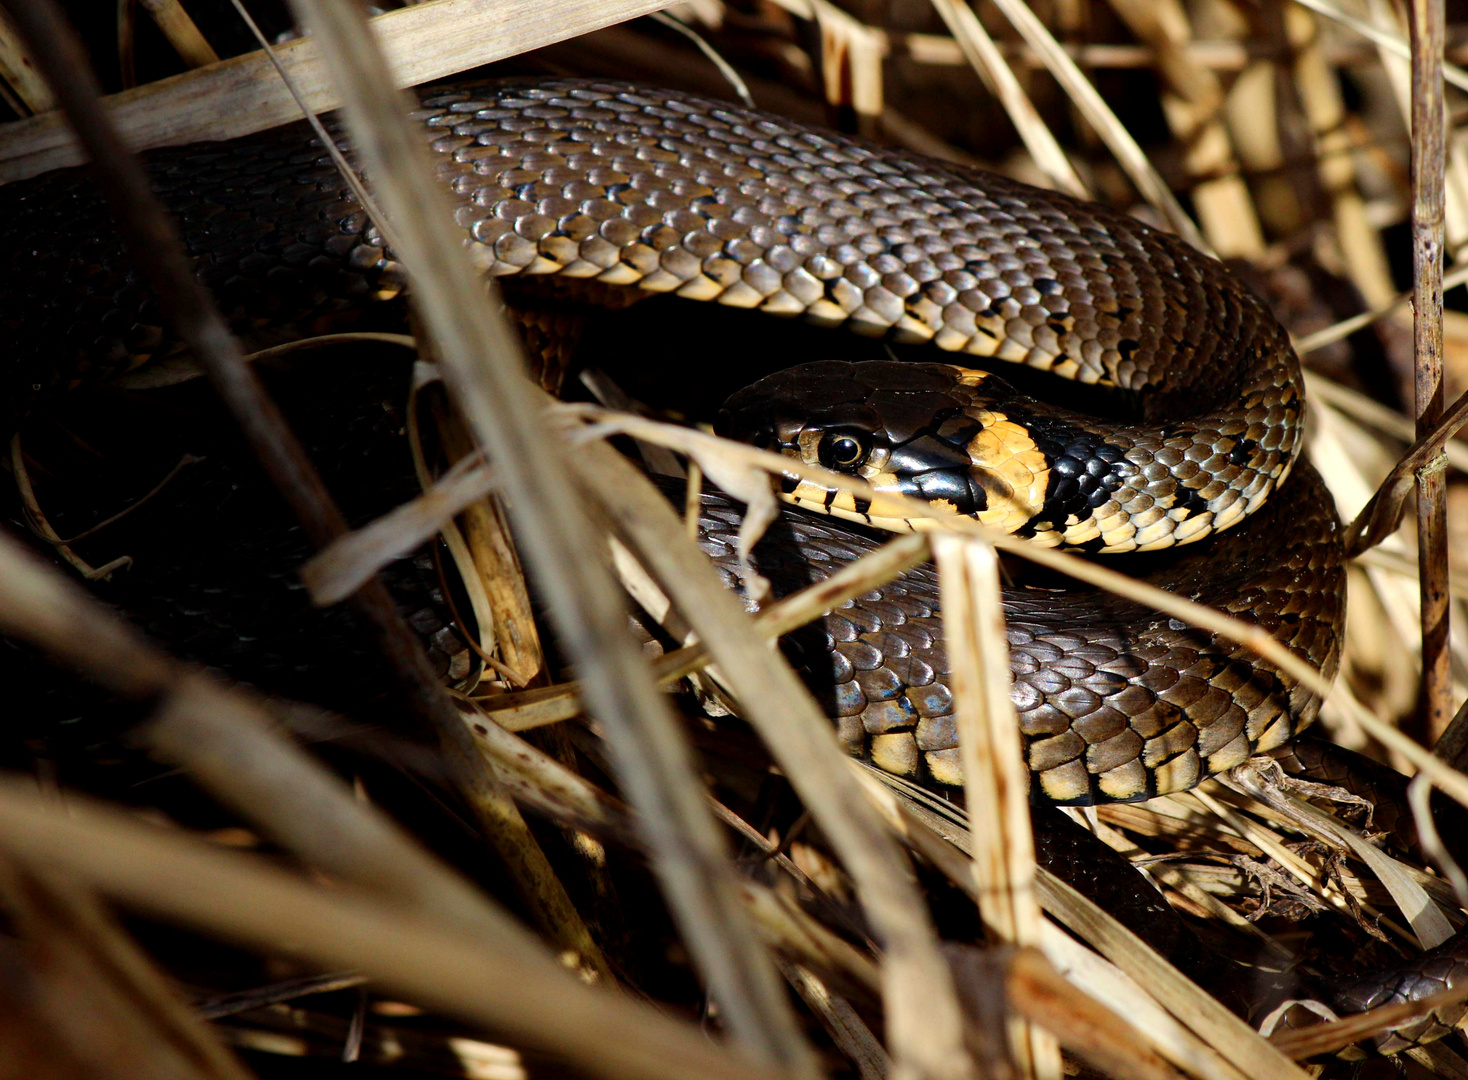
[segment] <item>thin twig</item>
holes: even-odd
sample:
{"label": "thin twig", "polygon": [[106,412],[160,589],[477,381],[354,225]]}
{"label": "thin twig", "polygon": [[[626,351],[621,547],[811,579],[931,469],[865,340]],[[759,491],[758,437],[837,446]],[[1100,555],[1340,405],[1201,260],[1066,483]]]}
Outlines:
{"label": "thin twig", "polygon": [[684,22],[663,11],[652,12],[650,18],[685,37],[711,62],[730,85],[742,103],[750,109],[756,108],[756,104],[744,80],[733,66],[717,52],[703,36]]}
{"label": "thin twig", "polygon": [[[1344,339],[1393,312],[1413,299],[1413,291],[1403,291],[1386,304],[1350,317],[1294,341],[1295,350],[1302,356]],[[1442,278],[1442,289],[1446,291],[1468,282],[1468,264],[1456,267]]]}
{"label": "thin twig", "polygon": [[65,561],[79,571],[85,580],[105,580],[115,571],[132,563],[131,556],[120,555],[99,567],[93,567],[70,549],[66,541],[55,532],[41,506],[31,483],[19,432],[12,436],[9,448],[10,467],[27,525],[35,535],[52,546]]}
{"label": "thin twig", "polygon": [[[1357,422],[1376,429],[1392,438],[1411,443],[1415,441],[1415,426],[1412,420],[1398,411],[1381,404],[1365,394],[1342,385],[1314,372],[1305,371],[1306,393],[1314,400],[1312,404],[1322,401]],[[1452,467],[1468,473],[1468,444],[1449,438],[1442,447]]]}
{"label": "thin twig", "polygon": [[[836,571],[829,577],[764,608],[754,622],[760,634],[770,641],[815,619],[846,601],[894,579],[928,558],[928,541],[924,535],[899,537]],[[483,700],[483,709],[507,730],[519,732],[573,718],[583,711],[580,684],[572,682],[519,693],[497,694]],[[700,641],[661,656],[652,666],[656,677],[663,686],[702,669],[712,662],[707,649]]]}
{"label": "thin twig", "polygon": [[193,1002],[193,1011],[203,1019],[215,1020],[316,994],[330,993],[362,985],[367,982],[366,976],[356,972],[333,972],[325,974],[305,976],[281,981],[262,986],[214,995]]}
{"label": "thin twig", "polygon": [[[1414,483],[1430,471],[1444,477],[1448,460],[1443,450],[1444,445],[1468,420],[1468,393],[1464,393],[1445,411],[1440,411],[1437,421],[1426,429],[1401,458],[1347,529],[1344,544],[1348,556],[1354,557],[1379,543],[1396,530],[1400,524],[1407,497]],[[1447,593],[1446,548],[1442,552],[1442,590]],[[1429,574],[1423,573],[1423,581],[1429,580]],[[1435,728],[1436,734],[1441,735],[1441,728]]]}

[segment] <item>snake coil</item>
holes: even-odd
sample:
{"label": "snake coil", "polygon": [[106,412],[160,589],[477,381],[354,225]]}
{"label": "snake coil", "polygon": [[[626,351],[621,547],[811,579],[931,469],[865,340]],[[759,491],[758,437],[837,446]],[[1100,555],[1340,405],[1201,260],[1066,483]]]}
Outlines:
{"label": "snake coil", "polygon": [[[417,114],[476,264],[501,279],[551,278],[566,293],[657,292],[817,320],[959,354],[1008,361],[1114,391],[1132,414],[1123,420],[1091,418],[1023,397],[997,378],[950,365],[824,364],[773,377],[732,400],[726,423],[746,436],[1052,544],[1103,552],[1168,549],[1222,531],[1210,553],[1153,555],[1152,580],[1255,621],[1322,670],[1334,668],[1345,602],[1336,523],[1320,482],[1298,465],[1286,508],[1266,499],[1289,475],[1299,448],[1302,392],[1298,363],[1278,322],[1219,263],[1131,217],[1001,178],[869,145],[713,100],[616,83],[552,80],[424,89]],[[1231,644],[1112,598],[1027,587],[1006,593],[1015,700],[1038,788],[1057,802],[1128,800],[1181,789],[1283,741],[1312,719],[1318,703],[1284,676]],[[399,310],[404,276],[308,131],[301,124],[227,143],[156,152],[148,165],[208,283],[250,346]],[[0,322],[12,342],[5,418],[12,426],[38,392],[165,360],[178,351],[85,181],[75,170],[0,189]],[[951,702],[933,602],[912,597],[914,575],[830,616],[804,651],[807,673],[852,748],[897,773],[941,783],[958,782]],[[805,484],[787,486],[793,501],[860,521],[893,525],[884,509]],[[791,530],[837,551],[844,542],[802,522]]]}

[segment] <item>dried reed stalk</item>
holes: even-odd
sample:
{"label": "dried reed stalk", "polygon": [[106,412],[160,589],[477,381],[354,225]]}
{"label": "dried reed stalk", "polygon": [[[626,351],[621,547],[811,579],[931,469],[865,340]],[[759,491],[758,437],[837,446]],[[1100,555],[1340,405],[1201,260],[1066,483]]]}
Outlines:
{"label": "dried reed stalk", "polygon": [[1324,56],[1318,21],[1305,9],[1289,3],[1283,13],[1286,35],[1297,50],[1294,62],[1294,82],[1304,114],[1313,134],[1320,183],[1331,205],[1336,241],[1342,251],[1350,277],[1370,308],[1379,309],[1393,302],[1395,291],[1381,235],[1367,220],[1345,126],[1346,110],[1339,81]]}
{"label": "dried reed stalk", "polygon": [[[1412,47],[1399,33],[1376,26],[1349,13],[1333,0],[1293,0],[1298,3],[1345,26],[1371,41],[1379,47],[1403,59],[1411,59]],[[1468,90],[1468,71],[1451,64],[1444,63],[1441,70],[1442,79],[1459,89]],[[1436,55],[1440,61],[1442,54],[1440,50]]]}
{"label": "dried reed stalk", "polygon": [[[1413,319],[1415,412],[1418,438],[1429,435],[1441,422],[1444,404],[1442,355],[1443,341],[1443,270],[1446,148],[1443,88],[1444,0],[1410,0],[1408,5],[1412,53],[1412,243],[1414,276]],[[1449,616],[1446,458],[1439,455],[1418,470],[1416,507],[1421,610],[1422,704],[1428,740],[1434,741],[1443,734],[1453,716]]]}
{"label": "dried reed stalk", "polygon": [[1169,89],[1163,95],[1163,109],[1169,124],[1184,149],[1184,166],[1195,181],[1191,194],[1205,237],[1220,257],[1259,258],[1265,247],[1261,225],[1244,180],[1238,174],[1238,165],[1223,116],[1224,92],[1215,74],[1195,61],[1185,47],[1192,35],[1187,16],[1179,0],[1110,0],[1111,6],[1139,39],[1154,47],[1160,72]]}
{"label": "dried reed stalk", "polygon": [[[207,289],[195,278],[192,263],[138,163],[123,144],[104,107],[81,45],[63,21],[53,0],[35,0],[22,5],[11,2],[7,8],[92,159],[94,173],[130,251],[153,288],[160,309],[197,358],[257,458],[309,538],[319,548],[348,533],[345,519],[306,454],[244,357]],[[535,912],[546,916],[548,930],[563,932],[567,947],[585,948],[590,942],[532,832],[481,758],[418,641],[382,581],[373,578],[353,594],[353,605],[371,629],[377,644],[418,718],[438,737],[459,786],[491,843]]]}
{"label": "dried reed stalk", "polygon": [[[1012,680],[1000,596],[998,558],[993,548],[979,540],[940,533],[933,538],[934,561],[939,573],[945,644],[949,657],[967,811],[972,831],[972,866],[981,917],[996,941],[1016,946],[1034,946],[1040,943],[1040,913],[1034,890],[1035,862],[1028,802],[1029,779],[1019,735],[1019,723],[1010,693]],[[1022,1075],[1053,1079],[1061,1074],[1058,1048],[1052,1037],[1022,1023],[1011,1024],[1009,1043]],[[878,756],[877,736],[873,743],[874,760]]]}
{"label": "dried reed stalk", "polygon": [[714,1044],[694,1025],[670,1018],[623,995],[582,987],[548,958],[536,965],[397,906],[370,899],[350,888],[328,891],[272,867],[266,860],[228,852],[178,833],[144,825],[129,815],[83,798],[71,798],[65,808],[38,794],[25,781],[0,780],[0,846],[31,863],[59,870],[129,907],[270,953],[294,955],[326,969],[359,968],[381,985],[449,1015],[552,1052],[591,1075],[626,1080],[683,1080],[692,1075],[728,1080],[771,1080],[770,1068]]}
{"label": "dried reed stalk", "polygon": [[1146,202],[1156,210],[1171,229],[1201,251],[1209,251],[1208,244],[1134,139],[1090,81],[1061,47],[1050,32],[1023,0],[994,0],[997,6],[1031,48],[1044,59],[1048,68],[1092,127],[1106,144]]}
{"label": "dried reed stalk", "polygon": [[756,728],[856,883],[864,909],[885,950],[883,973],[889,1051],[902,1075],[940,1078],[972,1076],[972,1064],[963,1044],[963,1023],[947,966],[938,951],[926,909],[909,879],[910,867],[844,769],[845,760],[829,724],[789,665],[775,658],[683,529],[670,505],[632,466],[608,447],[589,446],[573,460],[587,495],[598,499],[620,537],[651,572],[697,632],[735,691],[747,720]]}
{"label": "dried reed stalk", "polygon": [[7,101],[19,115],[46,113],[55,107],[55,100],[44,78],[38,71],[7,18],[0,16],[0,81],[3,81]]}
{"label": "dried reed stalk", "polygon": [[212,47],[200,32],[192,19],[177,0],[137,0],[188,67],[197,68],[220,62],[219,58]]}
{"label": "dried reed stalk", "polygon": [[416,313],[435,342],[447,386],[476,441],[491,454],[512,506],[513,521],[567,651],[580,672],[593,710],[605,727],[622,782],[640,818],[662,884],[709,987],[736,1038],[751,1055],[793,1076],[814,1075],[815,1061],[796,1024],[773,967],[740,908],[720,835],[704,804],[681,732],[626,629],[626,611],[607,566],[597,557],[598,543],[567,479],[565,455],[547,435],[512,329],[497,304],[484,304],[483,287],[465,254],[444,194],[432,176],[421,136],[409,127],[405,100],[380,78],[388,63],[364,18],[342,3],[295,0],[296,15],[313,34],[344,102],[344,114],[365,171],[373,175],[379,201],[399,239],[397,254],[412,275]]}
{"label": "dried reed stalk", "polygon": [[1443,1007],[1468,999],[1468,987],[1459,987],[1418,1000],[1377,1007],[1358,1014],[1296,1030],[1281,1031],[1271,1036],[1270,1041],[1290,1057],[1299,1060],[1330,1054],[1388,1031],[1413,1019]]}
{"label": "dried reed stalk", "polygon": [[[379,15],[375,21],[389,48],[388,70],[398,86],[411,86],[580,35],[666,6],[667,0],[563,0],[551,6],[534,0],[436,0]],[[107,105],[129,146],[139,149],[242,136],[300,118],[296,106],[263,53],[252,52],[107,98]],[[52,114],[0,126],[0,184],[83,162],[82,149],[59,116]],[[324,111],[340,106],[315,42],[306,37],[279,46],[276,53],[313,110]]]}
{"label": "dried reed stalk", "polygon": [[1041,117],[980,20],[965,0],[931,0],[934,8],[949,28],[963,55],[1002,104],[1036,163],[1058,190],[1083,199],[1089,197],[1089,193],[1049,128]]}

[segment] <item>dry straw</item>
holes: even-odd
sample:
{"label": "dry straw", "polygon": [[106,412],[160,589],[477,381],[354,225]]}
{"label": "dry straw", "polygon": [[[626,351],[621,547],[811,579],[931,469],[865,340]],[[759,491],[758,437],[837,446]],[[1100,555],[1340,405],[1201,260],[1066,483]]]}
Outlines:
{"label": "dry straw", "polygon": [[[404,86],[553,43],[663,6],[647,2],[434,0],[373,19],[382,55],[340,4],[299,2],[314,36],[279,47],[280,66],[309,112],[347,103],[347,122],[415,287],[420,327],[464,424],[431,418],[459,465],[437,478],[419,449],[425,496],[348,535],[324,503],[305,510],[324,549],[305,574],[322,602],[350,595],[388,561],[438,531],[467,575],[486,681],[451,700],[425,683],[419,687],[487,833],[496,838],[545,937],[609,983],[612,972],[514,806],[519,801],[595,843],[616,843],[651,860],[734,1048],[618,996],[580,988],[530,935],[269,727],[262,702],[195,676],[6,545],[0,548],[0,625],[125,697],[156,702],[150,745],[300,860],[337,880],[331,896],[301,879],[78,801],[66,817],[14,784],[0,785],[0,846],[22,866],[60,868],[103,896],[260,949],[367,972],[379,986],[608,1076],[814,1076],[820,1068],[782,980],[861,1076],[961,1077],[984,1071],[1059,1076],[1055,1042],[1118,1077],[1302,1077],[1290,1060],[1362,1038],[1438,1002],[1378,1011],[1265,1041],[1102,911],[1033,863],[997,596],[996,549],[1027,559],[1242,643],[1324,697],[1320,676],[1255,628],[1090,563],[961,525],[958,535],[899,537],[825,581],[747,618],[691,542],[687,524],[603,439],[622,432],[687,460],[693,490],[704,476],[756,501],[770,473],[798,473],[870,496],[861,484],[625,412],[544,404],[520,377],[503,327],[485,313],[445,212],[433,200],[399,99],[378,76]],[[1292,168],[1318,179],[1333,225],[1330,255],[1372,309],[1300,337],[1301,352],[1325,349],[1413,301],[1417,422],[1311,373],[1332,486],[1359,491],[1356,547],[1370,548],[1396,529],[1416,485],[1419,557],[1380,547],[1362,559],[1355,604],[1379,594],[1399,627],[1422,621],[1421,688],[1432,733],[1459,745],[1468,719],[1452,725],[1445,482],[1465,453],[1451,438],[1468,404],[1443,409],[1441,360],[1454,360],[1441,297],[1468,269],[1442,274],[1447,156],[1442,83],[1465,79],[1442,55],[1441,5],[1412,2],[1408,38],[1321,0],[1271,9],[1289,56],[1256,55],[1251,30],[1218,15],[1222,5],[1110,3],[1140,44],[1079,43],[1076,24],[1047,26],[1020,0],[996,0],[995,11],[932,0],[952,38],[870,25],[825,0],[781,0],[819,39],[821,105],[853,110],[860,128],[958,160],[967,155],[898,110],[889,57],[951,75],[966,61],[989,82],[1041,172],[1062,190],[1085,192],[1073,159],[1042,120],[1046,71],[1157,216],[1195,244],[1277,266],[1289,241],[1266,247],[1263,231],[1310,225],[1287,189]],[[1149,873],[1179,908],[1282,956],[1295,946],[1245,921],[1241,872],[1193,849],[1226,854],[1341,918],[1371,917],[1404,943],[1431,945],[1463,914],[1444,879],[1381,854],[1332,815],[1240,781],[1093,815],[1090,828]],[[973,819],[920,792],[898,792],[843,764],[827,722],[769,642],[923,561],[937,554],[957,704]],[[760,735],[801,798],[862,906],[873,941],[841,919],[807,864],[707,796],[660,685],[703,669]],[[235,135],[295,118],[298,107],[263,53],[213,64],[183,4],[150,0],[144,6],[194,71],[112,97],[110,118],[136,148]],[[1336,23],[1411,62],[1412,186],[1395,192],[1414,224],[1414,291],[1397,293],[1362,173],[1380,162],[1342,99],[1335,66],[1380,63]],[[144,1003],[157,984],[144,959],[89,915],[90,897],[5,872],[2,893],[29,926],[58,926],[138,973],[128,992]],[[1180,167],[1159,170],[1096,88],[1104,65],[1155,68]],[[970,897],[1006,952],[942,952],[900,840]],[[1365,733],[1465,804],[1468,778],[1392,724],[1388,708],[1342,689],[1328,702],[1327,719]],[[79,161],[78,148],[54,113],[0,130],[0,181]],[[586,710],[611,749],[581,731],[574,738],[616,776],[627,803],[515,734],[573,718]],[[649,665],[631,644],[613,568],[684,644]],[[578,679],[550,685],[514,544],[531,567]],[[0,75],[19,114],[53,104],[9,24],[0,22]],[[716,818],[814,902],[804,906],[731,870]],[[194,1048],[203,1075],[231,1076],[234,1066],[182,1016],[159,1039]],[[1308,145],[1303,165],[1248,131],[1284,108]],[[802,103],[774,80],[714,56],[757,100]],[[682,10],[707,56],[729,11],[703,2]],[[238,349],[196,313],[197,337],[242,371]],[[1291,848],[1302,834],[1354,860],[1338,869]],[[1387,576],[1418,574],[1424,602],[1396,604]],[[260,440],[290,445],[268,426],[268,402],[240,407]],[[300,501],[311,480],[286,452],[275,470]],[[1444,1048],[1425,1048],[1417,1061],[1446,1076],[1463,1067]],[[33,18],[19,23],[37,59],[56,61]],[[1008,1045],[990,1029],[994,1002],[1012,1009]],[[1347,668],[1371,651],[1369,632],[1352,627]],[[1202,230],[1185,213],[1168,180],[1188,187]],[[789,47],[770,52],[793,71],[810,58]],[[1233,94],[1289,84],[1293,100]],[[484,495],[508,493],[511,524]],[[89,150],[111,168],[122,158],[96,142]],[[72,89],[67,109],[96,109]],[[188,371],[138,374],[162,384]],[[557,56],[597,56],[585,42]],[[488,447],[493,473],[472,454]]]}

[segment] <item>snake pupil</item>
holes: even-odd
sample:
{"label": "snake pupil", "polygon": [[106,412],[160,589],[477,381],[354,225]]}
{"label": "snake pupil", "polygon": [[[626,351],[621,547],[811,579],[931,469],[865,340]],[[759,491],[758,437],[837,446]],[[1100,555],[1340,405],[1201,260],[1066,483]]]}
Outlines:
{"label": "snake pupil", "polygon": [[828,466],[842,468],[852,468],[861,464],[867,456],[867,451],[863,442],[855,436],[848,434],[826,435],[823,448],[825,452],[822,456]]}

